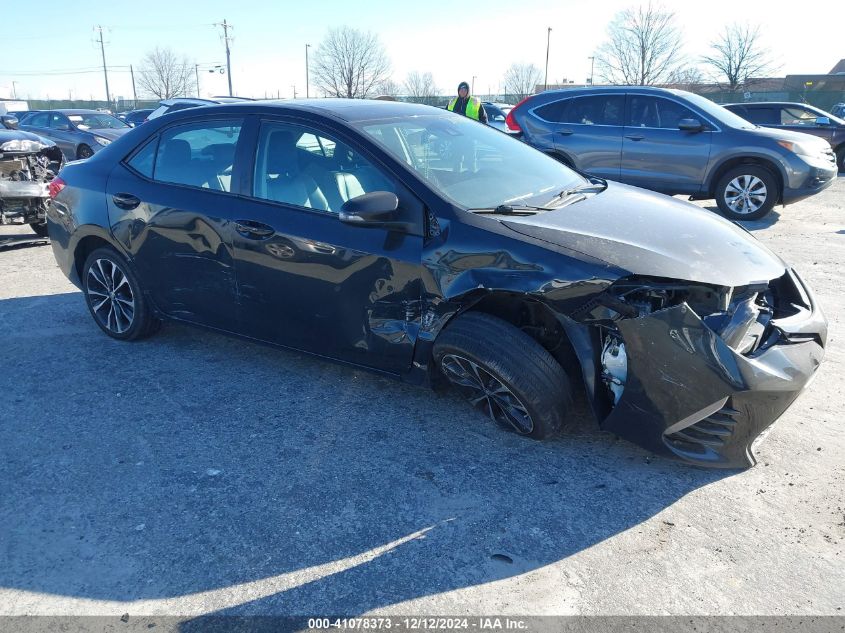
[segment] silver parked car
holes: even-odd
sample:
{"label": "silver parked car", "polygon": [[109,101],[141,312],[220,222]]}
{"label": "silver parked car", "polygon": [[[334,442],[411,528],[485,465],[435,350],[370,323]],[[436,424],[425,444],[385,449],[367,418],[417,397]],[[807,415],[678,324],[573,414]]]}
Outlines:
{"label": "silver parked car", "polygon": [[94,110],[69,109],[36,112],[25,117],[20,123],[20,129],[34,133],[54,141],[62,151],[67,160],[83,159],[89,157],[130,130],[130,126],[112,115]]}

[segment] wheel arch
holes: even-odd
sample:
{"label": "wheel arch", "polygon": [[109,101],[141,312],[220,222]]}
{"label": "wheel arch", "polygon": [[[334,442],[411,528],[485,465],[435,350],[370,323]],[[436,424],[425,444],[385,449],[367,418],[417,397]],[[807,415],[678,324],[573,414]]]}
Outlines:
{"label": "wheel arch", "polygon": [[764,168],[772,174],[777,184],[777,198],[776,203],[781,201],[783,196],[785,177],[780,168],[775,161],[769,158],[758,156],[749,156],[747,155],[730,158],[717,165],[712,171],[708,180],[707,192],[709,197],[713,198],[716,194],[716,188],[719,182],[726,172],[734,168],[744,165],[752,165]]}

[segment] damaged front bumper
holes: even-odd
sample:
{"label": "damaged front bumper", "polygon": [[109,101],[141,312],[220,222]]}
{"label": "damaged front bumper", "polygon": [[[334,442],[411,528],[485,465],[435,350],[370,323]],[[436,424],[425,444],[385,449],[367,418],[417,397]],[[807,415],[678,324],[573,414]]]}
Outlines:
{"label": "damaged front bumper", "polygon": [[792,303],[790,315],[771,321],[769,344],[750,354],[742,354],[734,350],[685,303],[654,312],[645,316],[619,320],[616,325],[624,341],[627,358],[627,375],[621,396],[603,422],[602,427],[655,452],[675,456],[699,465],[728,468],[746,468],[756,463],[752,448],[759,437],[785,411],[812,379],[823,359],[827,333],[827,323],[810,291],[790,270],[785,277],[794,283],[804,305]]}
{"label": "damaged front bumper", "polygon": [[0,153],[0,224],[44,224],[46,216],[46,210],[49,203],[49,184],[62,164],[61,152],[53,145],[32,153]]}

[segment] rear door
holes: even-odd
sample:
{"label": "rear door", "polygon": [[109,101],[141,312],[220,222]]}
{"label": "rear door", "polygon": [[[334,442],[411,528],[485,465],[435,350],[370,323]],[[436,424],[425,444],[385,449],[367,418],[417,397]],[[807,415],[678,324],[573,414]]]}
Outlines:
{"label": "rear door", "polygon": [[[700,190],[705,179],[706,168],[709,161],[713,128],[709,121],[679,102],[668,98],[629,93],[622,151],[620,180],[626,183],[658,191],[670,193],[694,193]],[[678,124],[682,119],[695,119],[704,124],[705,129],[693,132],[679,129]]]}
{"label": "rear door", "polygon": [[625,94],[604,94],[569,98],[547,104],[536,109],[534,114],[545,121],[551,123],[555,148],[570,158],[576,168],[594,176],[615,180],[619,179],[622,144],[623,123],[625,102]]}
{"label": "rear door", "polygon": [[232,222],[238,215],[238,198],[232,191],[231,181],[238,171],[235,159],[243,122],[241,117],[225,117],[171,125],[152,138],[112,172],[107,185],[107,200],[113,233],[131,255],[144,288],[148,290],[158,308],[171,317],[227,331],[237,331],[237,312],[231,230]]}
{"label": "rear door", "polygon": [[[239,208],[233,236],[243,333],[258,339],[394,373],[409,369],[420,319],[422,234],[424,211],[422,204],[369,155],[337,132],[295,120],[273,119],[255,122],[254,167],[245,192],[249,198]],[[364,193],[387,190],[396,193],[400,200],[399,215],[414,227],[408,230],[356,227],[339,221],[339,209],[346,200]]]}
{"label": "rear door", "polygon": [[[49,123],[51,131],[51,137],[62,150],[66,157],[72,160],[77,158],[77,147],[80,136],[71,123],[71,120],[65,115],[59,112],[50,113]],[[82,117],[77,117],[80,121]]]}

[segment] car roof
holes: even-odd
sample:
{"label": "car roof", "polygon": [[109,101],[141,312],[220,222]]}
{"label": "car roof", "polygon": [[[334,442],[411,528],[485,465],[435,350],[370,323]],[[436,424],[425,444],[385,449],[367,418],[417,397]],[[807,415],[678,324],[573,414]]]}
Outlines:
{"label": "car roof", "polygon": [[763,102],[747,102],[723,104],[723,107],[732,106],[792,106],[811,107],[819,109],[811,104],[796,102],[774,101],[765,101]]}
{"label": "car roof", "polygon": [[177,97],[175,98],[165,99],[160,101],[159,104],[165,106],[169,106],[177,104],[190,104],[203,105],[229,103],[251,102],[255,100],[243,97],[213,97],[208,99],[196,97]]}
{"label": "car roof", "polygon": [[219,112],[224,108],[226,112],[265,113],[269,114],[283,112],[307,112],[326,115],[351,123],[370,120],[430,115],[443,116],[452,116],[441,109],[427,105],[380,100],[326,98],[322,99],[278,100],[262,100],[215,105],[207,104],[206,108],[193,108],[167,114],[168,117],[195,116],[198,111]]}
{"label": "car roof", "polygon": [[95,110],[91,109],[58,109],[54,110],[48,110],[45,112],[58,112],[66,115],[85,114],[108,114],[108,113]]}

